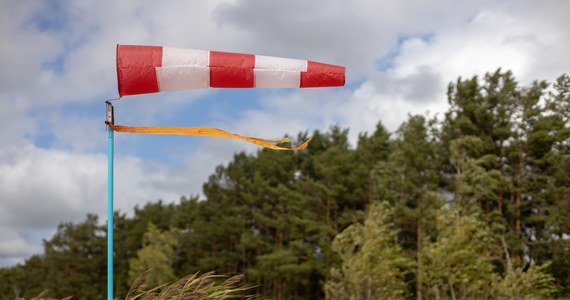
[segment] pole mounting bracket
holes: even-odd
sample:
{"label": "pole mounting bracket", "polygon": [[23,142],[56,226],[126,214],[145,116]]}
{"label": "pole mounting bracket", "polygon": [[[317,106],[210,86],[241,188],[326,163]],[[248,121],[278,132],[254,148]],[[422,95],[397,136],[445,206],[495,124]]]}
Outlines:
{"label": "pole mounting bracket", "polygon": [[109,100],[105,102],[106,104],[106,117],[105,124],[107,124],[107,126],[112,125],[114,125],[114,108],[111,102]]}

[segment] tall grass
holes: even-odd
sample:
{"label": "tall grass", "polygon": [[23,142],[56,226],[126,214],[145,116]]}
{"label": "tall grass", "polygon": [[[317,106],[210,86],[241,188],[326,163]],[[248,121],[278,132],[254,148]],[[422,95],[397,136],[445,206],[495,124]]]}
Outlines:
{"label": "tall grass", "polygon": [[[186,276],[175,281],[160,286],[147,289],[147,282],[151,270],[147,270],[134,281],[129,290],[125,300],[212,300],[235,299],[253,299],[253,296],[247,294],[248,290],[252,289],[252,286],[240,286],[239,283],[243,280],[243,275],[238,275],[230,277],[222,275],[215,275],[213,271],[200,275],[198,273]],[[45,290],[38,295],[30,300],[57,300],[54,298],[47,298],[49,290]],[[69,300],[74,298],[70,296],[60,300]],[[18,298],[15,300],[26,300],[23,298]]]}
{"label": "tall grass", "polygon": [[230,277],[219,275],[215,275],[213,271],[201,275],[195,274],[186,276],[171,283],[146,290],[146,282],[150,271],[146,271],[138,277],[132,285],[127,295],[125,300],[211,300],[234,299],[238,298],[245,299],[253,299],[250,295],[244,294],[253,287],[249,286],[240,287],[239,284],[243,279],[243,275],[238,275]]}

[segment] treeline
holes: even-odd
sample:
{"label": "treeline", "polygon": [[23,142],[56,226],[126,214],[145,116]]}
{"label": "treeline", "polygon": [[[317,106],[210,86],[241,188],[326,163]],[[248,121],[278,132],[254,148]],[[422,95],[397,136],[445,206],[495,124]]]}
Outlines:
{"label": "treeline", "polygon": [[[333,127],[327,132],[316,132],[308,149],[296,152],[259,151],[256,155],[236,154],[231,162],[217,168],[203,188],[206,199],[183,198],[177,204],[151,203],[136,208],[132,217],[116,212],[115,217],[115,289],[118,297],[124,297],[132,280],[149,267],[153,271],[149,281],[155,286],[190,273],[213,271],[222,274],[243,274],[247,284],[254,285],[253,293],[272,299],[474,299],[557,298],[570,297],[570,77],[563,74],[554,84],[538,81],[521,87],[511,73],[499,70],[479,78],[459,79],[448,87],[449,110],[438,118],[420,115],[410,116],[392,135],[379,123],[372,134],[362,133],[353,148],[348,142],[348,129]],[[106,292],[106,231],[94,215],[89,215],[82,223],[62,223],[53,237],[44,242],[44,253],[30,258],[23,264],[0,270],[0,300],[34,296],[47,287],[55,297],[74,295],[74,299],[103,299]],[[302,132],[297,138],[302,141],[309,135]]]}

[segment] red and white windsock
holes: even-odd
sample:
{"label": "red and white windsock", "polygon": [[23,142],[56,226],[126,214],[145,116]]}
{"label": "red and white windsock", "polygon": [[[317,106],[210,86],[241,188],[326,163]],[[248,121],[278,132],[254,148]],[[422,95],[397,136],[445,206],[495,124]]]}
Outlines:
{"label": "red and white windsock", "polygon": [[345,82],[345,67],[315,62],[311,61],[246,54],[151,46],[117,45],[117,65],[118,87],[120,96],[188,89],[215,88],[300,88],[343,86]]}

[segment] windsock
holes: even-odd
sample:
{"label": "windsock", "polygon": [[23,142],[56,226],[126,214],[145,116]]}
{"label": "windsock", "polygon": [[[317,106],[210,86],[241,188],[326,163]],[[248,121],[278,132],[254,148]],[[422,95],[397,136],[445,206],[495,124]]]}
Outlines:
{"label": "windsock", "polygon": [[[257,55],[163,47],[157,46],[117,45],[116,59],[119,96],[123,96],[189,89],[214,88],[299,88],[343,86],[345,82],[345,67],[310,61]],[[284,147],[277,144],[290,142],[289,138],[277,139],[263,139],[245,136],[210,127],[128,126],[114,124],[112,105],[108,101],[108,113],[112,117],[106,122],[113,131],[146,134],[167,134],[201,136],[212,136],[242,140],[275,150],[301,150],[307,147],[312,137],[297,147]]]}
{"label": "windsock", "polygon": [[247,54],[175,48],[155,46],[117,45],[116,59],[119,95],[122,96],[188,89],[215,88],[302,88],[343,86],[345,82],[345,67],[327,64],[312,61]]}

